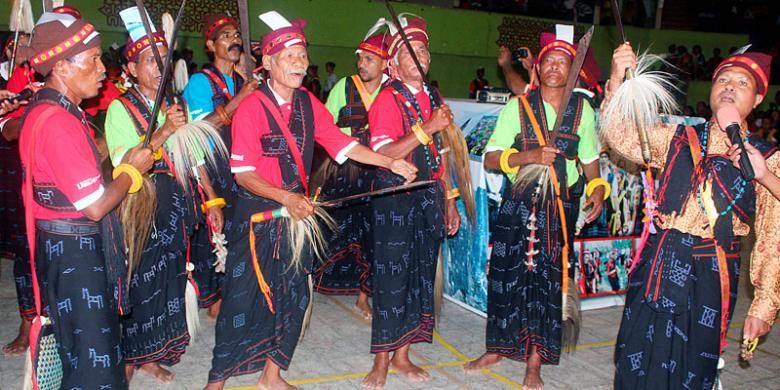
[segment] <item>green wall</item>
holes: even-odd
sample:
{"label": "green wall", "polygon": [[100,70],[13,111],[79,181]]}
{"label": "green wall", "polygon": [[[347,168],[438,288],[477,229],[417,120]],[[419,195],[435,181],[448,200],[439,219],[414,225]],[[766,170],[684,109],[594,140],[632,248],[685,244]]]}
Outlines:
{"label": "green wall", "polygon": [[[483,65],[486,69],[486,77],[495,85],[501,85],[500,70],[496,65],[498,27],[507,15],[397,3],[393,3],[398,12],[410,12],[422,16],[427,21],[431,40],[432,64],[431,77],[438,81],[444,96],[467,97],[469,83],[474,77],[475,68]],[[362,0],[249,0],[250,15],[256,15],[274,9],[289,18],[303,18],[309,20],[306,30],[310,43],[311,63],[320,65],[320,76],[323,77],[325,62],[332,61],[337,64],[336,73],[340,76],[346,76],[354,70],[354,48],[369,28],[380,17],[388,17],[382,2]],[[731,46],[743,46],[747,41],[746,35],[643,29],[627,27],[625,33],[634,46],[662,54],[671,43],[686,45],[690,49],[695,44],[701,45],[705,56],[709,57],[713,47],[720,47],[725,53]],[[106,25],[106,19],[96,6],[101,0],[71,0],[66,2],[78,8],[86,19],[94,23],[103,34],[104,45],[109,46],[112,42],[123,43],[127,37],[120,28]],[[606,76],[610,63],[611,53],[619,39],[613,26],[596,26],[591,46]],[[206,61],[200,33],[184,32],[180,45],[191,47],[196,54],[195,61],[200,64]],[[252,40],[258,40],[268,29],[258,18],[250,17]],[[689,101],[706,100],[706,88],[691,86]],[[7,21],[10,7],[0,7],[0,21]],[[40,2],[32,1],[36,16],[40,14]],[[131,0],[119,0],[123,3],[132,4]],[[175,12],[172,6],[170,12]]]}

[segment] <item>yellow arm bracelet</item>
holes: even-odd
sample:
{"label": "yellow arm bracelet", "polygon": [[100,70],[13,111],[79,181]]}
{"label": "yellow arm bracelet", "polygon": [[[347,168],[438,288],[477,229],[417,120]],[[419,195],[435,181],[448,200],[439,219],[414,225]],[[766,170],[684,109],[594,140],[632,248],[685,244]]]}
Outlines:
{"label": "yellow arm bracelet", "polygon": [[459,190],[458,188],[454,188],[448,191],[447,192],[447,193],[446,200],[455,199],[460,196]]}
{"label": "yellow arm bracelet", "polygon": [[116,167],[113,171],[112,177],[115,179],[124,173],[128,175],[131,179],[132,183],[127,193],[136,193],[142,188],[143,184],[143,179],[141,174],[139,170],[130,164],[124,163]]}
{"label": "yellow arm bracelet", "polygon": [[203,204],[201,206],[202,211],[205,213],[207,209],[209,209],[216,206],[217,207],[223,208],[227,205],[225,199],[220,197],[221,198],[215,198],[207,201]]}
{"label": "yellow arm bracelet", "polygon": [[500,167],[503,172],[507,174],[517,174],[520,168],[519,166],[514,167],[510,167],[509,162],[509,157],[514,154],[519,153],[518,149],[512,148],[503,151],[500,157],[499,161]]}
{"label": "yellow arm bracelet", "polygon": [[611,185],[604,179],[599,177],[589,181],[586,188],[586,196],[590,196],[596,188],[600,186],[604,186],[604,200],[608,199],[610,195],[611,191]]}
{"label": "yellow arm bracelet", "polygon": [[424,132],[424,131],[419,123],[415,123],[412,127],[413,132],[418,140],[422,145],[426,145],[432,141],[432,138]]}

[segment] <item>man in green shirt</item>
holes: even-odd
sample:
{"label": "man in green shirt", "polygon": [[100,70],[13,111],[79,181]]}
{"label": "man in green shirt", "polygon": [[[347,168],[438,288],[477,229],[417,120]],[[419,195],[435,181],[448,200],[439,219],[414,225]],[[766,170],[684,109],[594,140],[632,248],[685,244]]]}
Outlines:
{"label": "man in green shirt", "polygon": [[[372,260],[370,254],[372,246],[369,217],[371,210],[369,204],[363,203],[335,210],[330,215],[335,219],[337,227],[329,238],[329,249],[328,258],[315,272],[313,276],[315,290],[323,294],[340,295],[359,295],[355,307],[365,319],[371,318],[372,310],[368,302],[368,296],[371,292],[370,281]],[[326,106],[333,116],[336,124],[345,134],[355,137],[364,145],[369,146],[368,111],[387,77],[384,73],[387,67],[387,49],[382,34],[369,37],[360,43],[356,51],[358,73],[339,80],[330,92]],[[374,168],[350,160],[342,165],[334,164],[328,157],[317,172],[322,184],[322,199],[331,199],[365,192],[370,190]]]}
{"label": "man in green shirt", "polygon": [[[574,226],[584,185],[578,166],[582,165],[585,176],[591,181],[588,185],[589,196],[583,208],[590,209],[586,220],[593,220],[601,211],[605,189],[599,180],[598,149],[593,108],[581,94],[573,94],[569,102],[562,101],[569,72],[576,49],[571,43],[550,33],[543,33],[534,71],[538,72],[540,87],[510,101],[500,114],[494,133],[488,143],[484,167],[504,172],[509,180],[505,187],[501,209],[492,231],[493,244],[488,275],[488,316],[485,354],[464,366],[467,373],[477,372],[498,362],[504,357],[527,363],[524,384],[528,389],[541,389],[543,385],[540,374],[541,364],[558,364],[561,351],[563,325],[567,326],[566,294],[569,288],[575,288],[568,269],[574,253],[568,248],[574,240]],[[552,131],[558,112],[564,115],[558,132]],[[575,312],[579,309],[568,304]]]}

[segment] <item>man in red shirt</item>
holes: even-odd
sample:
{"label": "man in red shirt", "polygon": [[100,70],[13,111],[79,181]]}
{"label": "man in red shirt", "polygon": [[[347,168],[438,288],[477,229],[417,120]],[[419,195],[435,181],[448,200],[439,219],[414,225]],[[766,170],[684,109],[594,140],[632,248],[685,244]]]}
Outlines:
{"label": "man in red shirt", "polygon": [[[442,139],[439,133],[452,123],[453,115],[436,88],[425,83],[413,59],[412,53],[403,45],[400,32],[393,32],[388,47],[390,65],[397,77],[389,82],[376,98],[369,112],[370,143],[373,149],[389,157],[409,160],[419,168],[418,177],[422,180],[438,180],[436,185],[390,196],[377,197],[373,200],[374,218],[372,228],[374,239],[373,310],[371,352],[375,354],[373,368],[363,381],[363,387],[380,388],[384,386],[390,365],[413,382],[429,381],[431,375],[411,362],[408,355],[411,343],[424,342],[431,343],[434,326],[434,281],[439,250],[445,234],[456,234],[460,221],[455,204],[455,197],[450,195],[451,181],[442,154]],[[425,21],[419,18],[409,19],[404,30],[425,73],[430,69],[430,56]],[[399,184],[400,180],[385,170],[378,169],[374,183],[375,188],[385,188]]]}
{"label": "man in red shirt", "polygon": [[[274,30],[262,38],[263,67],[270,71],[271,79],[240,104],[234,116],[232,132],[231,168],[239,188],[234,203],[233,228],[222,293],[223,301],[217,321],[215,345],[207,389],[222,389],[230,376],[263,371],[258,388],[293,388],[280,376],[280,370],[288,368],[301,333],[305,312],[310,300],[308,276],[312,269],[313,259],[311,248],[307,243],[301,253],[292,253],[292,244],[289,235],[290,224],[312,215],[314,207],[309,197],[308,184],[315,141],[339,164],[348,158],[366,164],[379,166],[403,176],[399,182],[414,180],[416,168],[404,160],[389,158],[376,153],[340,131],[326,107],[311,93],[301,88],[308,62],[303,19],[289,22],[276,12],[271,11],[259,17]],[[283,207],[292,218],[262,219],[261,214]]]}
{"label": "man in red shirt", "polygon": [[[45,87],[34,95],[24,115],[19,147],[25,172],[24,195],[27,220],[28,241],[41,281],[39,286],[33,273],[33,289],[41,290],[41,305],[37,305],[39,315],[46,314],[51,319],[60,359],[63,363],[62,388],[127,388],[121,355],[119,315],[127,311],[127,275],[122,241],[116,216],[112,212],[131,189],[137,191],[142,183],[140,175],[151,168],[153,160],[150,149],[136,147],[128,152],[121,167],[114,171],[114,181],[109,184],[102,181],[92,131],[78,105],[84,100],[97,95],[105,70],[101,60],[100,38],[93,25],[67,14],[43,13],[37,24],[27,54],[32,66],[46,78]],[[41,313],[41,307],[48,307],[48,313]]]}

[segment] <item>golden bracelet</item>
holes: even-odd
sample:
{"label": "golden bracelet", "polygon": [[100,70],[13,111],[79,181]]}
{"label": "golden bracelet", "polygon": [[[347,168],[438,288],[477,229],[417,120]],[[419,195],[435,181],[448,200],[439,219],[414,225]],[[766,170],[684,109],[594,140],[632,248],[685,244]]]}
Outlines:
{"label": "golden bracelet", "polygon": [[611,186],[604,178],[599,177],[589,181],[586,188],[586,196],[590,196],[599,186],[603,186],[605,190],[603,199],[605,200],[609,198],[611,191]]}
{"label": "golden bracelet", "polygon": [[454,188],[448,191],[447,190],[447,195],[446,200],[455,199],[460,196],[459,190],[458,188]]}
{"label": "golden bracelet", "polygon": [[422,145],[426,145],[432,141],[431,137],[425,133],[422,127],[419,123],[417,123],[412,126],[412,129],[415,135],[418,140]]}
{"label": "golden bracelet", "polygon": [[[151,144],[149,144],[148,147],[152,152],[154,161],[158,161],[162,159],[163,152],[162,147],[162,146],[156,150],[153,150]],[[141,144],[142,143],[143,143],[146,137],[145,135],[144,135],[140,137]]]}
{"label": "golden bracelet", "polygon": [[132,182],[131,186],[128,190],[128,193],[136,193],[142,188],[143,184],[143,178],[139,170],[132,165],[126,163],[122,163],[114,169],[112,175],[114,179],[115,179],[123,173],[127,174],[131,178]]}
{"label": "golden bracelet", "polygon": [[512,168],[509,164],[509,160],[510,156],[519,152],[516,148],[511,148],[503,151],[500,157],[499,162],[500,168],[504,173],[509,174],[518,174],[520,167],[518,166]]}
{"label": "golden bracelet", "polygon": [[216,206],[217,207],[223,208],[227,205],[225,199],[220,197],[221,198],[216,198],[209,200],[208,200],[203,204],[201,206],[202,211],[205,213],[207,209],[209,209]]}

